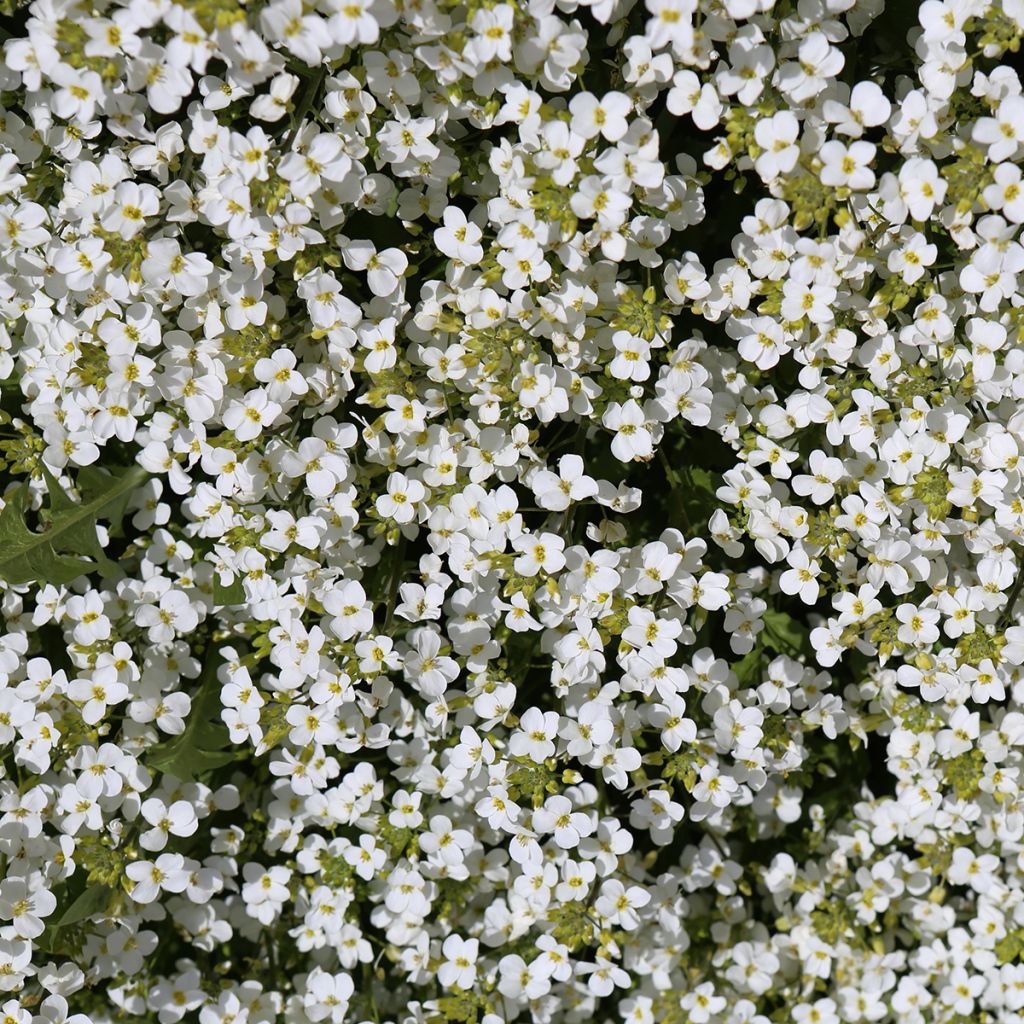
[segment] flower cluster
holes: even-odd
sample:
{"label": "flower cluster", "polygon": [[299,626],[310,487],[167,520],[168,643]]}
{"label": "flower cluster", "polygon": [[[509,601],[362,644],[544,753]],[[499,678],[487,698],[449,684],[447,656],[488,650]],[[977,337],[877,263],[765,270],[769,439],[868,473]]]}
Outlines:
{"label": "flower cluster", "polygon": [[773,1024],[1024,1022],[1024,190],[1023,0],[213,0],[9,0],[0,10],[0,1004],[5,1024],[365,1024]]}

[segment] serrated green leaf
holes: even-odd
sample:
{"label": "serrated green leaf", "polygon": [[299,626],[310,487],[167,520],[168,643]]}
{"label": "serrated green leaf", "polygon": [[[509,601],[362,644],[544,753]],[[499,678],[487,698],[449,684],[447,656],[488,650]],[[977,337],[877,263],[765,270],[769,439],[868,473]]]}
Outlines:
{"label": "serrated green leaf", "polygon": [[8,494],[4,507],[0,512],[0,578],[15,584],[33,582],[64,584],[90,571],[115,572],[117,567],[104,554],[96,535],[96,524],[101,519],[119,521],[131,492],[148,477],[147,471],[137,466],[127,467],[117,476],[97,469],[85,475],[90,487],[82,502],[73,502],[48,470],[43,469],[50,505],[39,513],[44,527],[41,532],[32,531],[25,523],[29,492],[28,484],[23,484]]}
{"label": "serrated green leaf", "polygon": [[[60,546],[75,554],[85,556],[93,560],[97,569],[106,576],[116,573],[117,567],[103,552],[96,533],[97,518],[83,518],[77,514],[83,506],[70,499],[50,472],[43,466],[43,474],[48,492],[49,508],[40,516],[46,524],[46,535],[51,535],[56,528],[61,530]],[[62,527],[61,522],[67,523]]]}
{"label": "serrated green leaf", "polygon": [[184,731],[180,734],[151,748],[147,753],[146,763],[160,772],[173,775],[181,781],[193,781],[203,773],[228,764],[239,755],[230,746],[230,735],[221,717],[220,685],[215,674],[219,662],[219,651],[207,653],[207,663],[202,674],[198,689],[191,697],[191,707]]}
{"label": "serrated green leaf", "polygon": [[45,538],[33,533],[24,523],[29,487],[23,483],[7,496],[5,506],[0,512],[0,576],[12,583],[24,583],[39,578],[57,584],[69,582],[86,571],[90,563],[83,559],[68,558],[57,555]]}
{"label": "serrated green leaf", "polygon": [[[104,517],[110,524],[111,533],[119,526],[124,516],[134,488],[117,489],[116,493],[112,493],[112,484],[115,479],[110,472],[96,465],[81,468],[76,483],[83,500],[90,502],[106,496],[107,503],[104,509]],[[145,482],[149,474],[142,470],[138,482],[138,486]]]}

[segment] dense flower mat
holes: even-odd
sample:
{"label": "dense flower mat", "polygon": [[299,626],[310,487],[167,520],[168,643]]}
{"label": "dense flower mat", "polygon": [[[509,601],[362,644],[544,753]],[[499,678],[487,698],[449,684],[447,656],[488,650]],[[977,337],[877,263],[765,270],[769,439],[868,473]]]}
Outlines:
{"label": "dense flower mat", "polygon": [[363,1024],[622,1022],[626,1024],[981,1024],[1024,1022],[1024,626],[1024,244],[1024,98],[1020,76],[1024,0],[112,0],[5,0],[0,12],[0,680],[0,1015],[4,1024]]}

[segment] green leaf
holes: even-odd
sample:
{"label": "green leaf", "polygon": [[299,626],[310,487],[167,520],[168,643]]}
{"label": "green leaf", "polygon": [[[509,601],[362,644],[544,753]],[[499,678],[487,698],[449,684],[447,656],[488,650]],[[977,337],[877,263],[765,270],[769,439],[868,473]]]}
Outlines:
{"label": "green leaf", "polygon": [[214,605],[225,606],[238,605],[245,602],[245,593],[241,578],[235,576],[229,585],[222,585],[219,575],[214,578],[213,593]]}
{"label": "green leaf", "polygon": [[221,718],[220,685],[215,673],[220,660],[218,651],[209,651],[197,692],[191,695],[191,709],[183,732],[151,748],[147,753],[146,764],[164,773],[171,774],[183,782],[194,781],[199,775],[230,763],[240,755],[230,747],[230,735]]}
{"label": "green leaf", "polygon": [[[150,474],[141,467],[131,467],[135,472],[135,482],[124,487],[116,487],[119,478],[111,472],[95,465],[82,468],[79,472],[76,483],[84,502],[104,501],[103,516],[111,524],[110,528],[119,527],[134,490],[148,479]],[[122,475],[128,471],[122,470]]]}
{"label": "green leaf", "polygon": [[286,704],[275,702],[266,702],[260,710],[260,726],[263,732],[262,738],[256,749],[257,756],[277,747],[290,733],[292,726],[286,718],[288,708]]}
{"label": "green leaf", "polygon": [[79,512],[83,507],[88,508],[92,503],[87,499],[81,504],[74,501],[64,492],[59,483],[44,465],[43,475],[47,488],[49,500],[49,508],[42,511],[40,517],[44,524],[47,536],[52,536],[55,530],[61,530],[60,544],[65,550],[93,559],[103,576],[115,575],[118,567],[106,556],[101,547],[96,532],[97,518],[80,516]]}
{"label": "green leaf", "polygon": [[755,685],[761,681],[761,668],[765,658],[763,649],[759,641],[753,649],[737,662],[732,664],[731,668],[742,686],[750,686]]}
{"label": "green leaf", "polygon": [[116,573],[117,567],[103,552],[96,534],[96,525],[100,518],[119,523],[130,495],[149,475],[141,466],[123,468],[117,475],[92,467],[82,470],[79,476],[83,500],[77,503],[71,499],[48,470],[43,469],[50,504],[39,513],[43,531],[35,532],[26,525],[25,518],[28,508],[29,487],[25,482],[8,494],[4,507],[0,512],[0,578],[15,584],[35,581],[56,584],[68,583],[86,573],[98,570],[105,574]]}
{"label": "green leaf", "polygon": [[103,913],[108,907],[113,891],[109,886],[101,884],[89,884],[63,913],[57,921],[57,928],[63,928],[87,919],[98,913]]}
{"label": "green leaf", "polygon": [[115,891],[105,884],[89,884],[84,877],[84,871],[80,871],[69,880],[61,884],[55,891],[58,901],[55,913],[46,920],[43,933],[34,940],[35,947],[46,953],[70,955],[80,938],[72,927],[96,915],[108,912]]}
{"label": "green leaf", "polygon": [[809,629],[786,612],[770,610],[764,613],[763,618],[765,625],[764,635],[766,644],[778,652],[794,658],[809,651]]}
{"label": "green leaf", "polygon": [[691,518],[696,522],[706,523],[719,504],[716,494],[716,486],[712,473],[703,467],[692,465],[686,465],[681,468],[680,474],[683,490],[683,501]]}

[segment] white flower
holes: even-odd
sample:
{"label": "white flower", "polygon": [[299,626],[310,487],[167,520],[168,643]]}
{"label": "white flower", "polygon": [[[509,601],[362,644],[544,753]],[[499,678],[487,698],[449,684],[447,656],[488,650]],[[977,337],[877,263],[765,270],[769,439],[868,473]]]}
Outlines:
{"label": "white flower", "polygon": [[42,888],[32,891],[25,879],[10,877],[0,883],[0,918],[11,922],[18,936],[29,939],[38,938],[45,930],[44,920],[56,910],[57,902],[52,893]]}
{"label": "white flower", "polygon": [[447,988],[457,987],[470,990],[477,976],[477,961],[479,946],[477,939],[464,939],[457,935],[449,935],[442,945],[443,960],[437,974],[439,983]]}
{"label": "white flower", "polygon": [[873,144],[861,141],[852,142],[849,146],[837,141],[829,141],[821,147],[818,154],[823,165],[819,175],[822,184],[834,187],[844,186],[853,190],[864,190],[872,187],[875,181],[875,175],[869,168],[875,154],[875,148]]}
{"label": "white flower", "polygon": [[559,536],[546,532],[537,535],[523,534],[513,539],[512,546],[519,554],[513,564],[515,571],[524,576],[534,576],[542,572],[550,574],[558,571],[565,565],[564,542]]}
{"label": "white flower", "polygon": [[155,797],[142,802],[141,814],[152,827],[140,836],[140,845],[148,851],[159,851],[165,847],[171,835],[188,837],[195,834],[198,828],[198,821],[194,808],[188,801],[182,800],[175,801],[169,805]]}
{"label": "white flower", "polygon": [[835,492],[835,485],[844,475],[843,465],[837,458],[826,456],[823,451],[817,450],[810,454],[809,461],[810,474],[793,476],[792,487],[797,494],[809,496],[815,504],[822,505],[830,501]]}
{"label": "white flower", "polygon": [[652,48],[658,50],[669,44],[677,54],[683,54],[688,50],[694,37],[693,20],[696,4],[691,0],[644,0],[651,17],[647,23],[645,35]]}
{"label": "white flower", "polygon": [[490,9],[482,8],[476,11],[470,23],[475,35],[471,42],[470,52],[473,57],[482,64],[494,59],[502,61],[510,61],[512,53],[511,40],[515,9],[507,4],[499,4]]}
{"label": "white flower", "polygon": [[770,117],[758,121],[755,127],[755,141],[762,151],[755,160],[755,169],[762,179],[769,181],[793,170],[799,157],[799,147],[796,143],[799,137],[800,127],[798,120],[791,112],[784,110]]}
{"label": "white flower", "polygon": [[949,881],[955,885],[968,885],[980,892],[988,892],[992,887],[994,874],[998,866],[998,858],[991,854],[975,855],[971,850],[961,847],[953,851],[952,862],[948,870]]}
{"label": "white flower", "polygon": [[425,498],[426,489],[420,481],[408,478],[402,473],[392,473],[387,480],[387,490],[376,499],[376,508],[382,517],[389,518],[400,524],[411,522],[416,515],[416,505]]}
{"label": "white flower", "polygon": [[810,558],[803,549],[797,548],[789,555],[787,560],[790,566],[779,578],[779,586],[784,593],[798,596],[806,604],[816,603],[820,593],[818,578],[821,568],[817,560]]}
{"label": "white flower", "polygon": [[1010,95],[1001,100],[995,117],[981,117],[974,124],[972,134],[974,141],[988,147],[988,160],[996,163],[1010,159],[1015,155],[1024,136],[1024,98],[1018,95]]}
{"label": "white flower", "polygon": [[547,799],[542,807],[532,813],[532,823],[534,828],[543,833],[548,832],[553,833],[555,842],[563,849],[571,849],[579,845],[581,838],[591,834],[593,830],[593,826],[588,815],[573,810],[572,803],[566,797],[552,796]]}
{"label": "white flower", "polygon": [[515,757],[526,757],[538,764],[542,763],[556,752],[553,740],[558,730],[558,715],[554,711],[543,712],[535,707],[530,707],[521,717],[518,730],[512,734],[509,744],[509,750]]}
{"label": "white flower", "polygon": [[354,43],[365,44],[375,43],[380,33],[380,22],[374,14],[375,4],[366,0],[357,0],[345,5],[332,14],[327,23],[327,30],[332,41],[340,45],[348,46]]}
{"label": "white flower", "polygon": [[331,974],[317,966],[306,979],[304,1001],[304,1012],[313,1022],[329,1021],[333,1024],[340,1024],[344,1021],[350,1000],[356,989],[350,975],[343,973]]}
{"label": "white flower", "polygon": [[596,913],[609,922],[628,931],[634,930],[640,926],[640,917],[637,910],[647,905],[651,899],[650,893],[640,886],[625,886],[615,879],[604,882],[594,906]]}
{"label": "white flower", "polygon": [[353,241],[347,243],[341,252],[346,264],[350,269],[367,272],[367,281],[372,292],[379,296],[388,296],[394,293],[408,265],[408,258],[397,248],[387,248],[378,252],[370,241]]}
{"label": "white flower", "polygon": [[188,883],[188,875],[184,866],[184,859],[180,854],[166,853],[159,856],[154,862],[141,860],[130,863],[125,870],[126,877],[135,883],[130,891],[131,898],[138,903],[147,904],[157,899],[161,891],[175,893],[181,893]]}
{"label": "white flower", "polygon": [[[433,236],[437,248],[446,255],[466,265],[473,265],[479,262],[483,255],[483,247],[479,244],[482,237],[481,227],[468,220],[464,212],[456,206],[450,206],[445,209],[442,219],[443,226],[436,229]],[[482,10],[477,14],[490,13]]]}
{"label": "white flower", "polygon": [[209,277],[214,269],[207,257],[199,253],[182,254],[179,244],[173,239],[161,238],[149,243],[140,270],[144,278],[161,287],[170,288],[185,296],[196,296],[206,290]]}
{"label": "white flower", "polygon": [[632,107],[629,97],[622,93],[610,92],[599,98],[591,93],[578,93],[570,102],[569,108],[572,116],[571,130],[585,139],[589,139],[599,134],[609,142],[616,142],[626,134],[628,123],[627,119]]}
{"label": "white flower", "polygon": [[630,399],[624,404],[614,403],[608,406],[602,418],[602,424],[615,433],[611,446],[612,453],[621,461],[626,462],[636,459],[647,459],[653,452],[653,441],[644,413],[635,400]]}

